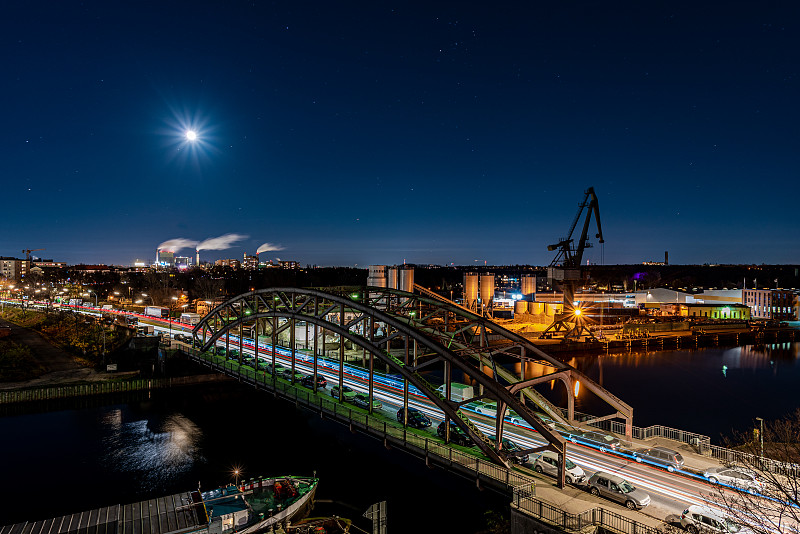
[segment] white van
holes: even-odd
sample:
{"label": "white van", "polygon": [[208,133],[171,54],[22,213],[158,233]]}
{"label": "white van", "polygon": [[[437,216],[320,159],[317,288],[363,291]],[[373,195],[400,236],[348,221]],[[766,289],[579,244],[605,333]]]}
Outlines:
{"label": "white van", "polygon": [[710,533],[731,534],[735,533],[742,534],[751,534],[750,530],[741,526],[737,523],[725,517],[724,513],[705,506],[696,505],[692,505],[682,512],[680,524],[689,534],[694,534],[710,532]]}

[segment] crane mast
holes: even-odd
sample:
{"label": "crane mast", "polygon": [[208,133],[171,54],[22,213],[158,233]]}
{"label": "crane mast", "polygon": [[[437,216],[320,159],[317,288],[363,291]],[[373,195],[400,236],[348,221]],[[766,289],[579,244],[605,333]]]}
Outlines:
{"label": "crane mast", "polygon": [[[566,237],[547,247],[548,251],[558,251],[548,267],[548,283],[552,286],[560,286],[563,292],[563,312],[555,316],[554,321],[539,337],[547,337],[550,332],[556,332],[565,331],[564,340],[578,339],[585,334],[593,338],[595,337],[586,326],[586,319],[582,315],[582,310],[574,305],[575,285],[582,279],[581,272],[581,264],[584,250],[592,246],[588,234],[593,215],[598,232],[594,236],[600,244],[604,243],[599,212],[599,202],[594,190],[591,186],[585,191],[585,195],[571,224]],[[586,214],[581,233],[577,240],[572,237],[585,210]],[[568,324],[575,324],[571,328]]]}

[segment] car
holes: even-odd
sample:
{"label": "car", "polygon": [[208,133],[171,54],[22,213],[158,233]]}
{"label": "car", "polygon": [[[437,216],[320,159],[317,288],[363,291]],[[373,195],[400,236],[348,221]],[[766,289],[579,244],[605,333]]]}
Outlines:
{"label": "car", "polygon": [[[356,394],[354,390],[348,386],[342,386],[342,394],[343,400],[347,402],[351,402]],[[331,396],[338,399],[339,395],[340,386],[336,385],[331,388]]]}
{"label": "car", "polygon": [[[370,405],[369,396],[364,393],[356,393],[353,398],[352,402],[357,406],[365,409],[369,409]],[[382,404],[377,400],[373,396],[372,403],[372,410],[379,410],[382,408]]]}
{"label": "car", "polygon": [[225,347],[221,346],[216,346],[215,350],[217,355],[219,355],[224,356],[226,351],[225,352]]}
{"label": "car", "polygon": [[714,484],[720,483],[728,485],[738,489],[751,492],[751,493],[763,491],[763,484],[754,472],[743,468],[727,467],[722,466],[707,469],[702,475],[711,483]]}
{"label": "car", "polygon": [[[417,408],[409,407],[408,409],[407,424],[413,428],[418,428],[420,429],[432,426],[432,422],[430,418]],[[403,423],[405,419],[405,410],[401,407],[397,412],[397,418],[398,422]]]}
{"label": "car", "polygon": [[470,404],[473,410],[478,413],[490,417],[496,417],[497,413],[497,403],[492,401],[476,401]]}
{"label": "car", "polygon": [[[301,385],[308,388],[313,389],[314,385],[314,379],[313,375],[305,375],[301,380]],[[325,388],[327,385],[327,379],[321,375],[317,375],[317,379],[316,384],[317,388]]]}
{"label": "car", "polygon": [[289,368],[285,368],[279,375],[281,377],[289,381],[301,381],[304,375],[297,371],[293,371]]}
{"label": "car", "polygon": [[[557,476],[560,463],[559,455],[552,451],[547,450],[538,455],[534,462],[534,470],[541,474],[547,474],[553,476]],[[582,468],[578,466],[567,457],[565,465],[566,469],[565,477],[566,481],[572,484],[582,484],[586,479],[586,475]]]}
{"label": "car", "polygon": [[[511,461],[520,464],[526,464],[529,460],[529,454],[520,452],[524,449],[514,442],[506,438],[502,438],[502,447],[506,452]],[[494,445],[496,442],[496,435],[489,435],[488,438]]]}
{"label": "car", "polygon": [[707,533],[744,534],[750,531],[742,526],[726,517],[723,513],[704,506],[696,505],[692,505],[682,512],[680,522],[681,526],[690,534]]}
{"label": "car", "polygon": [[574,442],[582,443],[598,449],[604,452],[608,450],[616,451],[619,450],[621,443],[619,439],[613,436],[601,432],[593,431],[586,431],[584,432],[574,434],[570,441]]}
{"label": "car", "polygon": [[282,376],[286,369],[279,364],[275,364],[274,369],[272,364],[268,363],[265,369],[267,373],[272,374],[276,376]]}
{"label": "car", "polygon": [[633,456],[636,462],[642,463],[643,462],[659,467],[665,468],[669,472],[682,469],[684,465],[684,460],[680,453],[664,447],[653,447],[646,449],[641,449],[634,451]]}
{"label": "car", "polygon": [[[474,446],[471,439],[461,428],[451,421],[449,422],[450,434],[450,442],[460,446],[469,447]],[[442,421],[437,428],[437,434],[441,439],[445,439],[446,429],[444,420]]]}
{"label": "car", "polygon": [[601,496],[618,502],[623,504],[628,508],[634,510],[643,508],[650,504],[651,498],[649,494],[642,490],[635,487],[629,482],[618,476],[599,471],[591,476],[588,481],[589,491],[596,496]]}

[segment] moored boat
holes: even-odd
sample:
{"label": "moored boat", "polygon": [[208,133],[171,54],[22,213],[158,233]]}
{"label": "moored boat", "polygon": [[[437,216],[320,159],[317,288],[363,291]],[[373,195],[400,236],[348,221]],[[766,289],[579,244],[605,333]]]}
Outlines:
{"label": "moored boat", "polygon": [[261,478],[242,483],[238,486],[230,485],[200,494],[208,517],[208,534],[220,534],[233,530],[242,534],[253,534],[264,530],[272,526],[304,517],[312,507],[318,479],[314,477],[283,476],[270,478]]}

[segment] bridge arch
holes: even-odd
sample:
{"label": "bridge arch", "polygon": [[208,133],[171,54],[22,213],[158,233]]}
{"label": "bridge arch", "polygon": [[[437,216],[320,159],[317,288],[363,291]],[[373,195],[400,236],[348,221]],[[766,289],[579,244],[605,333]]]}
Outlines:
{"label": "bridge arch", "polygon": [[[510,379],[494,362],[495,356],[521,350],[523,362],[526,354],[541,357],[527,341],[510,333],[512,347],[506,346],[500,352],[488,345],[487,334],[497,335],[497,326],[454,304],[428,297],[384,288],[360,287],[318,289],[278,288],[261,289],[236,296],[216,307],[193,330],[194,346],[204,351],[212,349],[222,337],[226,342],[226,353],[230,348],[230,340],[235,337],[239,342],[238,360],[243,363],[245,329],[257,340],[259,335],[268,331],[272,341],[268,346],[277,346],[278,335],[288,329],[293,372],[297,349],[294,336],[298,322],[313,325],[315,330],[313,355],[318,356],[318,328],[339,336],[339,383],[343,385],[344,341],[348,341],[369,354],[368,394],[371,402],[373,394],[374,360],[381,362],[403,378],[403,404],[408,407],[409,385],[413,386],[445,414],[445,421],[452,421],[491,459],[506,466],[509,458],[501,446],[506,412],[511,409],[548,441],[545,447],[565,455],[566,449],[564,438],[540,420],[521,398],[522,393],[560,421],[560,414],[532,392],[532,386],[545,380],[559,379],[570,389],[575,380],[572,368],[544,354],[550,363],[558,362],[560,366],[555,373],[527,380]],[[497,438],[493,444],[460,407],[468,402],[488,398],[496,403],[495,434]],[[453,370],[462,373],[479,388],[478,394],[469,399],[451,400],[450,381]],[[444,396],[419,373],[437,363],[444,364]],[[260,343],[254,343],[253,350],[261,357]],[[319,358],[312,357],[315,375]],[[558,481],[563,484],[563,472]],[[484,371],[490,366],[492,373]]]}

